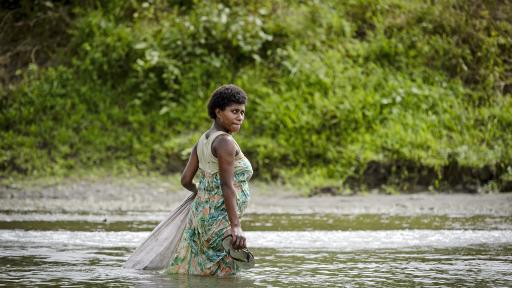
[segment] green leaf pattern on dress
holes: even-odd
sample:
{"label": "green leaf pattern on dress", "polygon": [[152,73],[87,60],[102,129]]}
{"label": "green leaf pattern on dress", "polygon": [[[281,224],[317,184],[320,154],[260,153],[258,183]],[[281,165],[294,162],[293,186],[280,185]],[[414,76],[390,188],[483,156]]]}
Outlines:
{"label": "green leaf pattern on dress", "polygon": [[[167,273],[177,273],[201,275],[214,275],[223,276],[232,275],[240,270],[233,259],[225,252],[222,246],[222,240],[225,233],[230,227],[227,211],[225,207],[219,172],[209,173],[199,169],[198,193],[192,204],[186,227],[175,255],[166,270]],[[235,161],[234,184],[237,200],[237,215],[241,218],[250,198],[250,194],[248,182],[253,174],[252,166],[244,155]]]}

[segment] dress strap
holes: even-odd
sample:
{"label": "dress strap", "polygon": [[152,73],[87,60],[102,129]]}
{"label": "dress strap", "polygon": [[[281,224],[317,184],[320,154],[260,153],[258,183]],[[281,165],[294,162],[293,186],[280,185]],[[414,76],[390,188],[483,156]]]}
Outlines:
{"label": "dress strap", "polygon": [[207,142],[211,143],[209,145],[211,146],[211,144],[216,137],[222,134],[226,134],[231,136],[230,134],[223,131],[216,131],[212,133],[208,136]]}
{"label": "dress strap", "polygon": [[[215,139],[222,134],[226,134],[231,136],[230,134],[223,131],[216,131],[211,133],[207,139],[205,132],[198,143],[197,153],[198,151],[199,164],[199,168],[204,171],[210,173],[214,173],[218,171],[218,162],[217,158],[213,155],[212,150],[212,144]],[[236,144],[238,148],[239,150],[238,144]]]}
{"label": "dress strap", "polygon": [[211,134],[207,140],[207,144],[205,148],[208,150],[206,151],[210,151],[210,154],[215,158],[211,152],[212,150],[211,146],[212,146],[214,140],[219,136],[223,134],[227,134],[228,136],[232,138],[239,152],[240,153],[241,153],[241,149],[237,142],[234,139],[232,135],[226,132],[222,131],[216,131]]}

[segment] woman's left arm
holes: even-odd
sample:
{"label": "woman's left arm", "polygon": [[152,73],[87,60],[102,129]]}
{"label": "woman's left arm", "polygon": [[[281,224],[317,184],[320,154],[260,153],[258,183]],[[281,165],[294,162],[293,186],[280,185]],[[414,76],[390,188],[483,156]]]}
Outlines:
{"label": "woman's left arm", "polygon": [[238,249],[246,248],[246,238],[243,232],[237,212],[237,200],[236,191],[234,187],[234,172],[235,156],[237,151],[234,140],[231,137],[219,136],[212,145],[217,155],[219,166],[219,174],[221,182],[221,188],[223,193],[224,201],[228,216],[231,228],[230,230],[232,238],[232,242],[233,248]]}
{"label": "woman's left arm", "polygon": [[199,167],[199,163],[197,153],[197,143],[193,148],[187,164],[183,172],[182,171],[181,182],[182,186],[188,190],[196,194],[198,190],[196,185],[193,181],[193,179]]}

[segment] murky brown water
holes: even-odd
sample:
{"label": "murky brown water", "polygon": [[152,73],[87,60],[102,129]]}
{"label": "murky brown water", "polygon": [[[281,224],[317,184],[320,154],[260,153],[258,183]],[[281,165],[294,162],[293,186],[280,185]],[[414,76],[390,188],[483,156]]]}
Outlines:
{"label": "murky brown water", "polygon": [[225,278],[172,275],[123,269],[122,265],[130,254],[165,214],[138,212],[111,215],[88,214],[10,213],[5,212],[0,214],[0,286],[72,286],[91,287],[101,286],[172,287],[399,287],[459,287],[463,286],[492,287],[512,287],[512,216],[400,216],[378,215],[293,215],[289,214],[247,215],[243,222],[248,238],[248,242],[257,258],[256,267],[235,277]]}

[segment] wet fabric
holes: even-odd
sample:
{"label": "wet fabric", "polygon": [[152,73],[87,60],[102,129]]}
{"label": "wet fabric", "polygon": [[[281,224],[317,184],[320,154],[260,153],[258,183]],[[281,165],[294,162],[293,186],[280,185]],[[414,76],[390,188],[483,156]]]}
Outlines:
{"label": "wet fabric", "polygon": [[174,255],[186,225],[191,206],[195,195],[190,195],[182,204],[175,209],[162,221],[157,226],[137,249],[132,254],[124,265],[125,268],[145,270],[160,270],[166,268],[169,262]]}
{"label": "wet fabric", "polygon": [[[227,254],[222,245],[222,240],[230,225],[224,201],[218,169],[218,163],[210,163],[217,160],[211,153],[211,145],[214,139],[220,135],[228,133],[218,131],[211,134],[207,139],[204,133],[198,142],[197,148],[199,161],[198,179],[198,194],[192,203],[186,226],[174,257],[165,271],[169,273],[179,273],[201,275],[213,275],[224,276],[234,274],[240,270],[235,261]],[[253,171],[250,163],[240,149],[238,154],[235,158],[234,185],[236,194],[237,214],[241,218],[250,198],[248,182],[252,175]]]}

